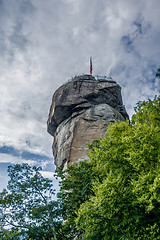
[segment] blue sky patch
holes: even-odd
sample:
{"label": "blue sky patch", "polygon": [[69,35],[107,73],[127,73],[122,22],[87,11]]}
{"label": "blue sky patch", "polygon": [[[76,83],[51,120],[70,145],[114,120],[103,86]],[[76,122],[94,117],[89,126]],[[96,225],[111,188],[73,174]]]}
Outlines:
{"label": "blue sky patch", "polygon": [[53,159],[45,155],[36,154],[28,151],[22,151],[18,150],[11,146],[2,146],[4,147],[0,147],[0,153],[7,154],[8,154],[15,157],[20,158],[22,158],[26,160],[36,160],[38,161],[41,160],[39,161],[46,160],[44,161],[49,160]]}

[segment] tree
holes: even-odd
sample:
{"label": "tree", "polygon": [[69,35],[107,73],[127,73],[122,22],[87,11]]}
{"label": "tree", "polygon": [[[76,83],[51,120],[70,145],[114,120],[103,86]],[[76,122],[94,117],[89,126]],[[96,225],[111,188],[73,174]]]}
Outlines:
{"label": "tree", "polygon": [[19,235],[20,237],[18,230],[14,229],[12,230],[8,230],[4,228],[0,225],[0,239],[3,240],[19,240]]}
{"label": "tree", "polygon": [[86,201],[82,203],[78,211],[78,216],[76,220],[78,230],[84,231],[83,238],[89,240],[94,239],[117,240],[121,239],[126,240],[130,239],[134,240],[146,240],[144,239],[156,240],[160,239],[160,151],[160,97],[156,97],[153,101],[149,100],[145,102],[139,102],[135,110],[136,112],[132,119],[131,124],[124,122],[116,123],[108,128],[105,138],[99,141],[99,145],[90,145],[91,150],[89,155],[90,163],[92,166],[92,171],[96,171],[100,177],[93,184],[93,190],[94,194]]}
{"label": "tree", "polygon": [[157,70],[156,77],[160,77],[160,68],[158,69]]}
{"label": "tree", "polygon": [[25,237],[25,239],[50,239],[52,238],[57,239],[56,232],[60,224],[60,214],[57,201],[54,200],[54,194],[53,185],[51,180],[42,176],[40,172],[42,168],[38,167],[32,167],[27,164],[18,164],[9,166],[8,170],[8,174],[10,178],[7,188],[3,190],[0,194],[0,215],[1,223],[0,223],[3,228],[7,226],[12,230],[17,229],[20,235]]}
{"label": "tree", "polygon": [[159,128],[160,122],[160,110],[159,112],[160,106],[160,95],[158,98],[156,95],[153,101],[149,99],[149,100],[145,102],[146,101],[141,102],[141,100],[134,109],[135,111],[135,113],[132,118],[132,124],[130,125],[141,124],[145,124],[145,123],[150,126],[157,127]]}
{"label": "tree", "polygon": [[62,179],[61,187],[60,192],[58,195],[61,205],[63,220],[62,231],[63,239],[80,239],[83,232],[83,231],[78,230],[76,227],[75,220],[77,216],[77,212],[81,204],[88,200],[91,195],[93,194],[92,187],[92,183],[96,176],[96,173],[92,171],[92,169],[90,165],[91,164],[86,161],[82,161],[84,162],[79,162],[79,164],[69,165],[65,171],[63,172],[59,170],[58,174]]}

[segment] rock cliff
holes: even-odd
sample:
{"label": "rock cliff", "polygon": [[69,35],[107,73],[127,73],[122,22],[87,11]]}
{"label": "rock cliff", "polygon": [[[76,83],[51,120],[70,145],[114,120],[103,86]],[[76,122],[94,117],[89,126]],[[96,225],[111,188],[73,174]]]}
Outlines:
{"label": "rock cliff", "polygon": [[50,110],[48,121],[47,120],[48,132],[54,137],[53,148],[53,152],[56,166],[65,169],[68,163],[74,163],[81,160],[87,159],[88,147],[88,143],[91,143],[95,139],[104,137],[109,123],[113,123],[118,120],[125,121],[128,116],[122,101],[120,86],[114,81],[102,78],[97,80],[92,75],[83,75],[81,76],[77,76],[67,83],[63,85],[54,93]]}

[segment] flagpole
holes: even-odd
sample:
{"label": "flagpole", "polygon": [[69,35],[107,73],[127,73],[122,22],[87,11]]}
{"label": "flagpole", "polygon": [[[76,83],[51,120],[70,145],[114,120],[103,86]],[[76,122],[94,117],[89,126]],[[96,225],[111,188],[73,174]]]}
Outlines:
{"label": "flagpole", "polygon": [[92,68],[93,70],[92,65],[92,57],[90,57],[90,75],[92,75]]}

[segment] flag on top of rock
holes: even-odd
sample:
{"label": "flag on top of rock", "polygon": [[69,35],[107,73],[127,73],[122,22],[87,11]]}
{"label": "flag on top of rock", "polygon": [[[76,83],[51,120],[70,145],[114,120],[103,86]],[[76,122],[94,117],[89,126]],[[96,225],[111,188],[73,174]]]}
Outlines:
{"label": "flag on top of rock", "polygon": [[90,57],[90,75],[92,75],[92,68],[93,70],[92,65],[92,57]]}

